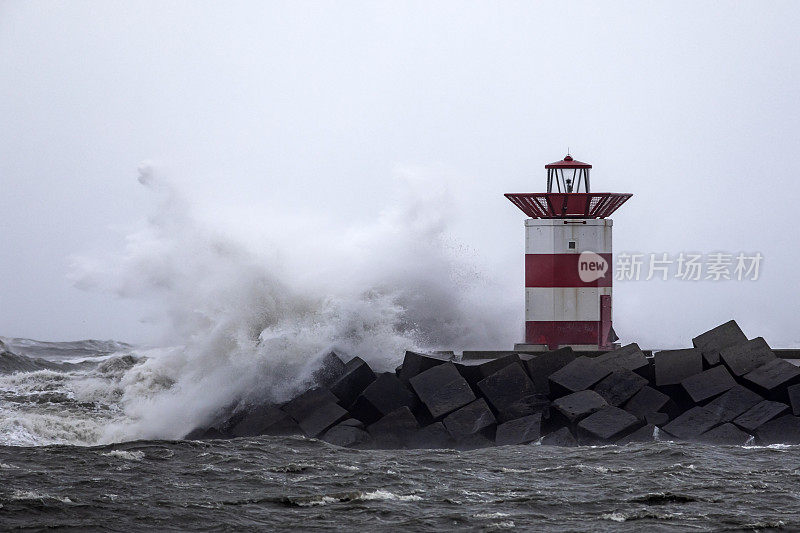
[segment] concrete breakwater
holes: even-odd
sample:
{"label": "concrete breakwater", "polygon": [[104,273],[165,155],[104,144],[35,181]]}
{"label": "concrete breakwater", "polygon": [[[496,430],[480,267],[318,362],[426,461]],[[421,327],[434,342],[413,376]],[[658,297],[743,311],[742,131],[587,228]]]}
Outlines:
{"label": "concrete breakwater", "polygon": [[490,360],[457,360],[453,357],[407,352],[396,372],[376,373],[358,356],[345,362],[335,353],[327,354],[314,376],[317,385],[282,405],[239,405],[209,427],[195,429],[186,438],[192,439],[301,434],[341,446],[361,448],[471,448],[532,443],[568,446],[670,440],[688,440],[719,444],[800,444],[800,368],[776,356],[762,337],[748,340],[735,321],[729,321],[692,339],[693,348],[661,351],[648,358],[635,343],[590,358],[567,348],[541,353],[514,353]]}

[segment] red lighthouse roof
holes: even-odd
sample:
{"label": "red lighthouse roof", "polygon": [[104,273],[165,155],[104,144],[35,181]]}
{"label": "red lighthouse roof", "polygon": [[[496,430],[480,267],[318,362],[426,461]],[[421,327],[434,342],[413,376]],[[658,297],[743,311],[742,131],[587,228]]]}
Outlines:
{"label": "red lighthouse roof", "polygon": [[593,168],[591,164],[578,161],[573,159],[571,155],[567,154],[563,160],[554,162],[546,165],[545,166],[546,169],[588,169]]}
{"label": "red lighthouse roof", "polygon": [[[509,193],[504,195],[529,217],[542,219],[553,218],[569,218],[600,219],[608,217],[633,195],[626,193],[600,193],[590,192],[589,181],[590,164],[574,160],[568,153],[563,160],[545,165],[547,172],[547,193]],[[585,189],[581,193],[581,185]]]}

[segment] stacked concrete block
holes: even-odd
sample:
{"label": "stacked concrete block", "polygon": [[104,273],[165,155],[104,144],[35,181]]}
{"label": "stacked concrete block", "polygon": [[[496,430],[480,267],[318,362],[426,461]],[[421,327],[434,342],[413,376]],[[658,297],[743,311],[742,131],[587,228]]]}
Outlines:
{"label": "stacked concrete block", "polygon": [[469,385],[453,364],[448,362],[431,368],[413,377],[409,381],[412,388],[434,418],[439,418],[474,401],[476,397]]}
{"label": "stacked concrete block", "polygon": [[733,420],[733,423],[744,430],[752,433],[764,424],[784,413],[789,412],[789,406],[782,403],[764,400]]}
{"label": "stacked concrete block", "polygon": [[498,445],[509,445],[524,444],[538,440],[541,436],[542,413],[536,413],[513,420],[497,425],[495,443]]}
{"label": "stacked concrete block", "polygon": [[712,329],[692,339],[694,347],[701,352],[703,358],[708,366],[713,366],[719,363],[720,357],[720,353],[723,349],[743,343],[747,341],[746,337],[735,321],[731,320]]}
{"label": "stacked concrete block", "polygon": [[800,443],[800,368],[777,357],[763,338],[747,340],[736,323],[731,321],[693,338],[693,348],[661,351],[649,359],[635,343],[600,355],[588,354],[578,357],[570,348],[529,354],[498,351],[496,359],[457,361],[450,354],[406,352],[402,365],[393,373],[376,373],[358,356],[345,362],[333,352],[320,358],[310,373],[316,386],[281,404],[237,401],[211,423],[191,432],[186,438],[278,437],[298,433],[343,447],[395,449],[432,448],[470,449],[496,445],[528,445],[629,444],[663,440],[683,440],[725,445]]}
{"label": "stacked concrete block", "polygon": [[594,385],[602,380],[612,372],[613,368],[609,365],[589,357],[579,357],[550,375],[549,379],[551,395],[557,396],[561,396],[589,389]]}
{"label": "stacked concrete block", "polygon": [[488,429],[496,424],[496,420],[485,399],[481,398],[472,402],[448,415],[443,419],[443,423],[449,434],[457,441],[461,441],[478,433]]}

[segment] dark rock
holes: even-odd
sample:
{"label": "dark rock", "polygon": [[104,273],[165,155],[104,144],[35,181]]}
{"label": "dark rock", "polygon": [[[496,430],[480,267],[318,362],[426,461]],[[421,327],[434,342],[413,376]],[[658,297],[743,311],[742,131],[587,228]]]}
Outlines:
{"label": "dark rock", "polygon": [[262,405],[249,410],[245,416],[231,429],[230,433],[236,437],[249,437],[261,435],[282,435],[301,434],[301,429],[297,423],[287,414],[276,406],[268,405]]}
{"label": "dark rock", "polygon": [[454,447],[459,450],[470,450],[487,448],[495,446],[493,440],[481,433],[476,433],[467,436],[462,439],[455,442]]}
{"label": "dark rock", "polygon": [[786,390],[788,386],[795,384],[800,380],[800,368],[782,359],[774,359],[750,372],[744,376],[744,380],[755,386],[757,391],[772,398],[786,397]]}
{"label": "dark rock", "polygon": [[596,361],[610,365],[614,367],[631,371],[639,371],[649,366],[647,358],[636,343],[632,343],[601,355],[595,358]]}
{"label": "dark rock", "polygon": [[385,416],[375,423],[367,427],[367,431],[371,436],[375,447],[389,449],[402,448],[411,446],[419,429],[419,425],[411,410],[407,407],[401,407]]}
{"label": "dark rock", "polygon": [[452,363],[445,363],[433,367],[411,378],[410,383],[413,389],[428,409],[433,418],[438,418],[451,412],[475,400],[475,396],[469,385]]}
{"label": "dark rock", "polygon": [[218,429],[213,427],[208,428],[198,428],[189,433],[185,438],[187,440],[212,440],[229,438],[229,435],[225,434]]}
{"label": "dark rock", "polygon": [[335,445],[343,447],[348,447],[361,446],[369,443],[371,439],[371,435],[362,429],[349,425],[338,424],[330,429],[323,435],[322,440]]}
{"label": "dark rock", "polygon": [[542,417],[541,413],[537,413],[503,423],[497,426],[495,441],[495,445],[510,445],[523,444],[540,439],[541,433],[541,425]]}
{"label": "dark rock", "polygon": [[542,413],[543,417],[548,417],[550,402],[546,395],[535,394],[533,395],[527,395],[520,398],[497,413],[497,417],[500,422],[504,422],[520,418],[537,413]]}
{"label": "dark rock", "polygon": [[329,402],[317,405],[313,412],[309,413],[302,419],[297,421],[300,427],[307,436],[312,437],[317,437],[322,433],[332,426],[349,417],[349,413],[336,403]]}
{"label": "dark rock", "polygon": [[630,370],[622,369],[616,370],[596,384],[593,389],[599,394],[611,405],[617,407],[621,405],[630,399],[640,391],[649,382],[645,378]]}
{"label": "dark rock", "polygon": [[736,386],[736,382],[724,366],[720,365],[694,375],[687,378],[681,381],[681,385],[695,403],[700,403],[722,393],[727,391]]}
{"label": "dark rock", "polygon": [[714,427],[719,424],[717,415],[703,407],[697,406],[683,413],[667,424],[663,428],[667,433],[680,439],[689,440],[693,440]]}
{"label": "dark rock", "polygon": [[742,376],[771,361],[777,358],[762,336],[754,339],[721,350],[720,357],[723,362],[735,376]]}
{"label": "dark rock", "polygon": [[452,437],[459,441],[469,436],[487,428],[496,423],[496,419],[483,398],[480,398],[461,408],[450,414],[443,419],[443,424]]}
{"label": "dark rock", "polygon": [[315,387],[308,390],[282,405],[281,409],[298,422],[308,416],[319,406],[329,403],[334,403],[338,402],[338,398],[334,395],[325,387]]}
{"label": "dark rock", "polygon": [[612,368],[589,357],[580,357],[550,375],[550,386],[551,394],[562,395],[589,389],[611,373]]}
{"label": "dark rock", "polygon": [[652,425],[660,426],[664,425],[669,422],[670,418],[669,414],[661,412],[653,412],[651,413],[647,413],[644,418],[645,422]]}
{"label": "dark rock", "polygon": [[452,438],[442,422],[436,422],[418,430],[416,434],[412,437],[410,447],[424,449],[435,449],[452,448],[455,444]]}
{"label": "dark rock", "polygon": [[399,379],[407,386],[410,379],[433,367],[446,363],[448,359],[418,353],[410,351],[406,351],[403,363],[398,372]]}
{"label": "dark rock", "polygon": [[559,398],[552,403],[552,407],[565,418],[570,422],[575,422],[609,405],[604,398],[594,391],[590,390],[584,390]]}
{"label": "dark rock", "polygon": [[685,379],[702,371],[702,355],[697,349],[681,349],[679,350],[666,350],[658,352],[654,355],[654,365],[656,386],[660,387],[679,384]]}
{"label": "dark rock", "polygon": [[665,408],[670,400],[669,396],[659,391],[648,386],[644,386],[624,405],[624,409],[643,420],[647,414],[657,412]]}
{"label": "dark rock", "polygon": [[535,387],[520,363],[513,362],[478,382],[477,387],[498,414],[504,412],[522,398],[528,396],[535,396]]}
{"label": "dark rock", "polygon": [[550,393],[549,382],[549,377],[555,372],[576,359],[574,352],[571,347],[566,347],[560,349],[543,353],[525,361],[526,368],[531,378],[538,393],[546,395]]}
{"label": "dark rock", "polygon": [[617,407],[609,406],[596,411],[579,422],[577,426],[578,435],[581,439],[591,443],[600,442],[612,442],[632,431],[641,425],[637,417],[626,411]]}
{"label": "dark rock", "polygon": [[401,407],[406,406],[413,410],[416,406],[418,402],[416,395],[403,385],[399,378],[394,373],[380,373],[377,378],[364,389],[356,403],[362,401],[377,414],[377,419]]}
{"label": "dark rock", "polygon": [[725,423],[706,432],[700,435],[699,441],[712,444],[725,445],[743,445],[751,439],[751,435],[741,430],[731,423]]}
{"label": "dark rock", "polygon": [[557,430],[543,437],[541,441],[541,445],[559,446],[566,447],[573,447],[579,444],[568,428],[564,427]]}
{"label": "dark rock", "polygon": [[720,422],[730,422],[763,400],[761,396],[745,387],[738,384],[725,393],[708,403],[705,408],[715,414]]}
{"label": "dark rock", "polygon": [[330,390],[339,400],[342,405],[347,406],[352,405],[365,388],[377,378],[368,364],[359,357],[355,357],[347,362],[341,376],[331,385]]}
{"label": "dark rock", "polygon": [[773,444],[800,444],[800,417],[789,415],[786,415],[772,420],[760,426],[756,431],[756,436],[759,442],[766,445]]}
{"label": "dark rock", "polygon": [[184,437],[184,440],[212,440],[229,438],[229,436],[223,433],[219,429],[212,427],[207,428],[196,428]]}
{"label": "dark rock", "polygon": [[350,426],[355,427],[360,429],[364,429],[364,423],[359,420],[353,418],[349,418],[344,420],[337,425],[342,426]]}
{"label": "dark rock", "polygon": [[455,365],[458,370],[471,386],[476,387],[478,382],[492,375],[510,365],[521,365],[521,360],[519,354],[514,353],[495,359],[471,361],[466,361]]}
{"label": "dark rock", "polygon": [[321,358],[318,368],[313,372],[312,377],[313,382],[320,385],[327,386],[332,385],[335,381],[341,377],[345,370],[345,364],[339,356],[335,352],[331,351]]}
{"label": "dark rock", "polygon": [[712,366],[718,364],[720,357],[720,351],[725,348],[746,342],[747,338],[741,330],[736,322],[732,320],[712,329],[696,337],[692,340],[693,346],[700,351],[708,366]]}
{"label": "dark rock", "polygon": [[632,443],[651,442],[655,440],[655,434],[656,426],[653,424],[648,424],[623,437],[616,442],[621,445]]}
{"label": "dark rock", "polygon": [[794,385],[787,388],[787,393],[790,404],[792,408],[793,414],[796,416],[800,415],[800,384]]}
{"label": "dark rock", "polygon": [[789,406],[782,403],[764,400],[753,407],[735,419],[733,423],[747,431],[752,432],[765,423],[790,410]]}

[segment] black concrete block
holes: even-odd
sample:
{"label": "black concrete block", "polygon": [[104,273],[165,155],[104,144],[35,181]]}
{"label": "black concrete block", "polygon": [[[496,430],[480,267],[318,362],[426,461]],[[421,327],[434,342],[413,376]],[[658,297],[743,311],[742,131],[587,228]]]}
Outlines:
{"label": "black concrete block", "polygon": [[669,422],[670,418],[669,414],[662,412],[652,412],[645,415],[644,419],[647,424],[658,426],[662,426]]}
{"label": "black concrete block", "polygon": [[453,438],[459,441],[469,436],[479,432],[495,424],[496,420],[485,399],[480,398],[446,416],[443,420],[444,426]]}
{"label": "black concrete block", "polygon": [[696,349],[681,349],[679,350],[666,350],[655,353],[654,358],[655,384],[660,387],[680,384],[683,380],[693,375],[700,373],[703,369],[702,354]]}
{"label": "black concrete block", "polygon": [[645,378],[630,370],[624,369],[620,369],[614,371],[594,386],[593,390],[599,394],[612,406],[618,407],[630,399],[649,383]]}
{"label": "black concrete block", "polygon": [[749,441],[753,436],[743,431],[731,423],[726,423],[710,430],[700,435],[698,440],[702,442],[720,445],[743,445]]}
{"label": "black concrete block", "polygon": [[394,373],[382,373],[377,375],[377,378],[364,389],[359,398],[368,403],[380,416],[384,416],[389,413],[401,407],[406,406],[413,410],[416,406],[418,402],[416,395],[403,385],[399,378]]}
{"label": "black concrete block", "polygon": [[339,355],[332,351],[329,352],[319,361],[317,369],[312,373],[312,381],[318,385],[328,386],[332,385],[335,381],[341,377],[345,370],[345,364]]}
{"label": "black concrete block", "polygon": [[756,437],[759,443],[766,445],[775,444],[800,444],[800,417],[789,415],[784,416],[774,419],[760,426],[756,431]]}
{"label": "black concrete block", "polygon": [[229,436],[225,434],[218,429],[213,427],[207,428],[196,428],[184,437],[185,440],[213,440],[229,438]]}
{"label": "black concrete block", "polygon": [[357,398],[367,386],[375,380],[376,376],[367,363],[357,356],[346,363],[343,374],[330,386],[330,391],[339,398],[341,404],[348,407],[353,404]]}
{"label": "black concrete block", "polygon": [[536,391],[533,383],[519,362],[512,363],[495,372],[477,383],[477,387],[492,407],[499,413],[504,411],[524,397],[536,395]]}
{"label": "black concrete block", "polygon": [[496,359],[482,360],[471,360],[456,364],[456,368],[473,388],[477,386],[478,382],[494,374],[507,366],[516,364],[521,366],[521,360],[519,354],[513,353]]}
{"label": "black concrete block", "polygon": [[573,423],[609,405],[604,398],[594,391],[590,390],[584,390],[559,398],[552,403],[552,407],[569,422]]}
{"label": "black concrete block", "polygon": [[701,435],[719,424],[716,414],[708,410],[703,407],[697,406],[683,413],[667,424],[663,428],[667,433],[680,439],[689,440],[695,440]]}
{"label": "black concrete block", "polygon": [[510,445],[523,444],[538,440],[541,436],[541,427],[542,417],[541,413],[536,413],[497,425],[495,440],[495,445]]}
{"label": "black concrete block", "polygon": [[410,383],[414,391],[427,408],[434,418],[439,418],[475,400],[475,396],[469,385],[452,363],[445,363],[433,367],[411,378]]}
{"label": "black concrete block", "polygon": [[576,359],[576,357],[571,347],[566,347],[560,349],[539,354],[534,358],[529,359],[525,361],[526,368],[533,382],[537,392],[541,394],[550,394],[549,381],[549,376]]}
{"label": "black concrete block", "polygon": [[559,396],[588,389],[600,381],[611,373],[612,368],[606,364],[599,362],[592,358],[586,357],[579,357],[574,360],[550,375],[550,387],[551,395]]}
{"label": "black concrete block", "polygon": [[338,398],[334,395],[325,387],[315,387],[304,392],[281,406],[281,409],[298,422],[306,417],[310,414],[319,406],[329,403],[334,403],[338,402]]}
{"label": "black concrete block", "polygon": [[481,433],[476,433],[467,436],[462,439],[455,442],[453,447],[456,449],[465,451],[470,450],[487,448],[495,446],[492,438]]}
{"label": "black concrete block", "polygon": [[579,444],[568,428],[564,427],[557,430],[543,437],[541,441],[541,445],[546,445],[568,447],[573,447]]}
{"label": "black concrete block", "polygon": [[401,407],[385,416],[375,423],[367,426],[367,430],[372,438],[372,445],[378,448],[393,449],[408,447],[413,444],[414,437],[416,436],[419,429],[419,425],[411,410],[407,407]]}
{"label": "black concrete block", "polygon": [[364,430],[353,426],[340,423],[327,431],[321,438],[325,441],[332,444],[343,447],[350,447],[365,446],[369,444],[371,440],[371,436]]}
{"label": "black concrete block", "polygon": [[668,404],[670,400],[669,396],[659,391],[648,386],[644,386],[629,400],[624,405],[624,409],[643,420],[647,414],[662,411]]}
{"label": "black concrete block", "polygon": [[638,428],[641,424],[637,417],[626,411],[617,407],[609,406],[596,411],[579,422],[577,426],[578,437],[582,440],[588,443],[595,443],[612,442]]}
{"label": "black concrete block", "polygon": [[441,449],[454,447],[455,443],[442,422],[436,422],[418,430],[416,434],[411,438],[410,448],[427,449]]}
{"label": "black concrete block", "polygon": [[403,362],[397,373],[398,376],[405,385],[408,385],[410,379],[433,367],[446,363],[449,359],[439,356],[426,355],[410,351],[406,351]]}
{"label": "black concrete block", "polygon": [[699,403],[707,400],[725,392],[737,385],[735,380],[724,366],[720,365],[689,377],[681,381],[681,385],[695,403]]}
{"label": "black concrete block", "polygon": [[595,358],[598,362],[605,363],[617,368],[633,371],[639,371],[649,366],[649,362],[647,358],[636,343],[632,343],[601,355]]}
{"label": "black concrete block", "polygon": [[302,419],[297,421],[299,426],[306,435],[310,437],[317,437],[330,427],[350,417],[349,413],[338,404],[329,402],[317,405],[313,412],[309,413]]}
{"label": "black concrete block", "polygon": [[774,359],[748,373],[744,376],[744,380],[754,386],[756,391],[763,394],[772,399],[786,399],[786,393],[788,386],[796,384],[800,381],[800,368],[782,359]]}
{"label": "black concrete block", "polygon": [[344,420],[338,424],[336,425],[345,426],[350,426],[355,427],[361,429],[365,429],[365,425],[359,420],[353,418],[349,418]]}
{"label": "black concrete block", "polygon": [[549,414],[549,410],[550,402],[546,395],[534,394],[524,396],[520,398],[513,403],[505,407],[496,413],[499,422],[504,422],[520,418],[537,413],[541,413],[546,418]]}
{"label": "black concrete block", "polygon": [[653,424],[648,424],[634,431],[628,435],[618,440],[616,444],[622,445],[632,443],[653,442],[655,439],[655,434],[656,426]]}
{"label": "black concrete block", "polygon": [[746,342],[747,338],[741,330],[736,322],[731,320],[695,337],[692,341],[694,347],[700,351],[708,366],[716,365],[719,361],[720,357],[720,351],[725,348]]}
{"label": "black concrete block", "polygon": [[249,437],[261,435],[281,435],[302,434],[301,429],[295,421],[287,414],[276,406],[270,405],[262,405],[249,410],[245,416],[229,431],[234,437]]}
{"label": "black concrete block", "polygon": [[762,336],[754,339],[720,350],[720,358],[735,376],[742,376],[771,361],[777,358]]}
{"label": "black concrete block", "polygon": [[734,420],[733,423],[748,432],[752,432],[765,423],[789,411],[789,406],[785,404],[767,400],[765,400],[757,404]]}
{"label": "black concrete block", "polygon": [[796,416],[800,415],[800,384],[796,385],[793,385],[787,388],[787,395],[794,415]]}
{"label": "black concrete block", "polygon": [[741,385],[737,385],[704,406],[708,410],[715,414],[720,422],[730,422],[757,404],[764,400],[760,395]]}

